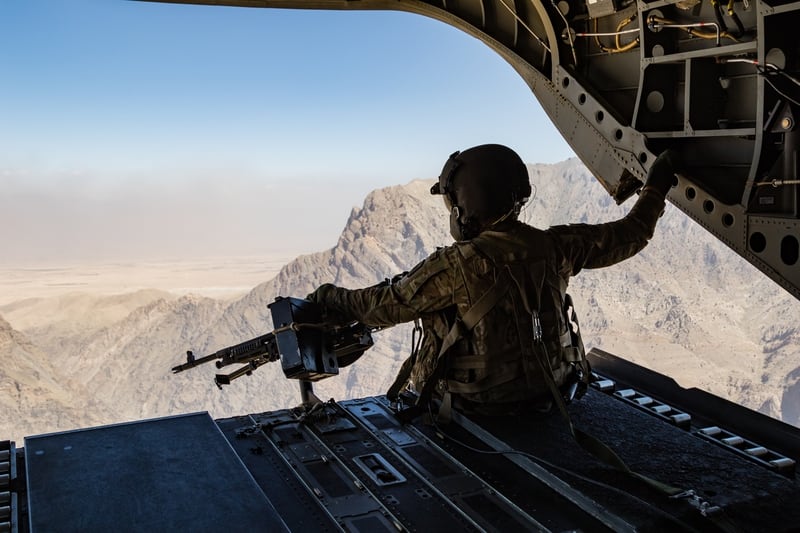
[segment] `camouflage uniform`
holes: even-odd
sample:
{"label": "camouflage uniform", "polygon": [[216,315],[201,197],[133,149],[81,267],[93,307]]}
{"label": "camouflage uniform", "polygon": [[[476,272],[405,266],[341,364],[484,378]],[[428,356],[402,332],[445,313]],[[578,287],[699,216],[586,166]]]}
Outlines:
{"label": "camouflage uniform", "polygon": [[393,284],[353,290],[325,284],[309,296],[330,311],[372,326],[386,326],[421,319],[424,332],[421,348],[410,372],[410,387],[419,391],[434,372],[436,359],[443,341],[454,322],[462,318],[481,296],[492,289],[504,270],[510,272],[513,283],[502,298],[448,352],[435,377],[437,392],[448,391],[465,405],[512,404],[541,400],[550,396],[542,374],[543,366],[534,360],[531,317],[526,308],[538,310],[541,318],[544,346],[557,384],[561,386],[567,373],[566,337],[568,333],[563,312],[563,304],[569,278],[584,269],[609,266],[632,256],[645,247],[664,208],[664,196],[651,188],[645,188],[628,215],[618,221],[595,225],[582,224],[558,226],[543,231],[518,221],[508,221],[482,232],[472,240],[459,242],[436,251]]}

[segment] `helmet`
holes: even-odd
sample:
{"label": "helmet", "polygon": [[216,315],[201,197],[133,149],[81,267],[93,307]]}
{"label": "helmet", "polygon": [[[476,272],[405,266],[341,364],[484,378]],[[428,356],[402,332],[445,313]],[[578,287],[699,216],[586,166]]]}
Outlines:
{"label": "helmet", "polygon": [[486,228],[501,220],[511,217],[516,218],[522,206],[532,193],[527,168],[517,153],[508,147],[496,144],[486,144],[453,153],[446,162],[438,181],[431,189],[431,194],[444,194],[451,210],[451,233],[456,240],[465,240],[473,238]]}

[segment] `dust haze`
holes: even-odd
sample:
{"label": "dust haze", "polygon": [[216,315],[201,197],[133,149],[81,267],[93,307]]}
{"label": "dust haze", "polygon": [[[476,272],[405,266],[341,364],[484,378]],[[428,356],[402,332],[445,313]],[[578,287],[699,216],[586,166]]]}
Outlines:
{"label": "dust haze", "polygon": [[334,245],[350,212],[373,186],[365,184],[299,179],[280,181],[218,174],[194,179],[122,179],[106,180],[73,172],[65,172],[44,178],[6,171],[0,174],[0,240],[3,244],[0,265],[16,267],[123,261],[174,260],[262,255],[289,255],[329,248]]}

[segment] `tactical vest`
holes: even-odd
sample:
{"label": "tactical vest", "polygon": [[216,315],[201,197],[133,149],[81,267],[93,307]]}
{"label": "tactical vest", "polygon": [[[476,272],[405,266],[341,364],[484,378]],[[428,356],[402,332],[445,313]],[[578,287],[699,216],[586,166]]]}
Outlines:
{"label": "tactical vest", "polygon": [[[440,397],[448,393],[471,404],[502,404],[547,400],[551,394],[543,374],[544,364],[550,368],[555,385],[562,386],[571,370],[570,364],[583,358],[582,346],[573,348],[562,307],[564,284],[555,271],[555,249],[544,232],[528,227],[520,234],[486,232],[469,242],[457,244],[457,269],[465,284],[467,295],[457,301],[455,316],[428,317],[425,331],[438,341],[424,349],[411,372],[413,382],[420,383],[435,379],[435,389]],[[456,342],[435,358],[447,333],[453,335],[455,329],[458,333]]]}
{"label": "tactical vest", "polygon": [[[534,351],[534,326],[532,317],[525,309],[524,298],[535,309],[539,309],[545,266],[544,259],[523,262],[512,253],[502,257],[492,257],[473,245],[460,248],[459,266],[469,294],[469,302],[460,303],[458,311],[461,317],[468,312],[472,303],[491,291],[503,291],[497,301],[451,350],[445,362],[445,390],[469,401],[482,404],[516,402],[547,396],[546,384],[536,357],[546,357],[554,371],[561,374],[560,351],[551,343],[545,355]],[[548,324],[549,330],[554,324]]]}

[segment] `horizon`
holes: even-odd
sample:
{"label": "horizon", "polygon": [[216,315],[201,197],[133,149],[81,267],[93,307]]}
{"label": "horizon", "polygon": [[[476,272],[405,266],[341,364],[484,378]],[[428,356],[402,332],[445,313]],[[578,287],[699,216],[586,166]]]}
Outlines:
{"label": "horizon", "polygon": [[[246,179],[230,178],[223,181],[205,181],[202,188],[190,181],[170,183],[167,189],[156,183],[144,183],[136,187],[109,188],[94,190],[29,190],[21,199],[12,194],[0,197],[0,236],[6,245],[6,251],[0,259],[0,268],[62,267],[137,262],[178,262],[233,257],[264,257],[308,254],[329,249],[335,245],[353,209],[360,209],[369,194],[383,188],[406,185],[417,180],[433,180],[435,176],[413,178],[392,184],[383,184],[371,189],[327,183],[287,183],[280,187],[256,184]],[[553,163],[525,162],[529,165],[559,165],[575,156]],[[4,217],[17,224],[3,223]],[[265,191],[262,195],[254,194],[257,189]],[[314,216],[303,216],[310,211]]]}
{"label": "horizon", "polygon": [[[203,252],[191,255],[173,250],[161,250],[160,255],[152,250],[127,257],[112,257],[92,256],[86,253],[79,256],[54,259],[50,257],[31,258],[15,261],[7,255],[0,258],[0,307],[31,299],[44,298],[57,298],[74,294],[89,294],[97,296],[121,295],[148,289],[164,290],[177,295],[186,294],[225,298],[240,296],[278,273],[283,266],[300,256],[322,253],[334,248],[347,225],[349,214],[340,219],[337,226],[329,228],[335,235],[332,240],[315,248],[269,247],[266,242],[261,252],[249,248],[226,253],[219,245],[202,247]],[[415,178],[401,183],[382,186],[366,192],[351,209],[361,209],[370,194],[381,189],[407,186],[419,181],[431,182],[436,178]],[[525,163],[530,167],[557,167],[574,160],[579,165],[584,166],[575,156],[555,163]],[[238,218],[228,230],[234,232],[241,222]],[[95,207],[109,209],[106,198]],[[89,240],[86,246],[93,246],[92,235],[85,235]],[[79,210],[85,211],[89,205],[82,203]],[[127,245],[131,245],[131,239],[121,239]],[[154,221],[153,228],[159,227],[159,221]],[[103,226],[97,226],[98,231],[108,229]],[[244,200],[252,198],[242,194]]]}

